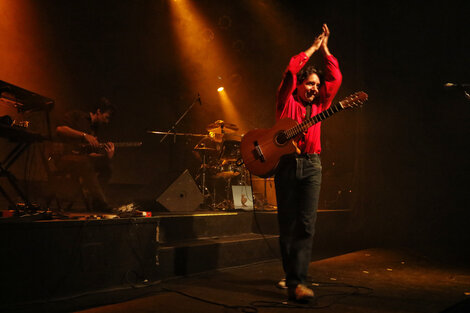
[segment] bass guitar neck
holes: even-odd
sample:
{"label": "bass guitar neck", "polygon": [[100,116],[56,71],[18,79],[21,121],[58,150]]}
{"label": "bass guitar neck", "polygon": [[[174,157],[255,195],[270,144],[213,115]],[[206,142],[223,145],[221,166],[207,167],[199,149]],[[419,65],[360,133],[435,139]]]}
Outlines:
{"label": "bass guitar neck", "polygon": [[[78,146],[73,149],[74,152],[79,154],[100,153],[104,153],[105,151],[105,143],[100,143],[98,147],[94,147],[89,144],[82,144]],[[138,147],[142,146],[142,142],[116,142],[114,143],[113,143],[115,148],[125,148]]]}

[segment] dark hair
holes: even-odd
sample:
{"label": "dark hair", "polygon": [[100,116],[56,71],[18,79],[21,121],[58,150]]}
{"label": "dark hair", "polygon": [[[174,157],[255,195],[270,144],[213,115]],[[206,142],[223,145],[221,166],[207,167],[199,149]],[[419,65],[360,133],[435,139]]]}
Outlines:
{"label": "dark hair", "polygon": [[111,115],[114,115],[116,112],[116,107],[111,103],[109,99],[103,96],[96,103],[94,108],[95,112],[99,109],[102,113],[105,112],[110,112]]}
{"label": "dark hair", "polygon": [[324,81],[324,77],[322,72],[314,67],[315,66],[309,66],[305,68],[304,68],[298,73],[297,74],[297,84],[300,84],[312,74],[317,74],[320,80],[320,84],[322,85]]}

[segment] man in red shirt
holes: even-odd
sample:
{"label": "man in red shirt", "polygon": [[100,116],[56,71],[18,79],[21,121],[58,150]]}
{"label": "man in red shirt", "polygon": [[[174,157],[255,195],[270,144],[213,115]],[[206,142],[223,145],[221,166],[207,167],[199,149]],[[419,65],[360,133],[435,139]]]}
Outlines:
{"label": "man in red shirt", "polygon": [[[275,182],[278,210],[278,219],[280,231],[280,246],[288,291],[289,299],[300,301],[313,297],[313,291],[305,285],[307,277],[311,254],[321,181],[320,136],[321,123],[317,123],[308,130],[297,143],[298,154],[285,156],[281,159],[279,167],[275,177]],[[276,118],[280,119],[288,117],[300,123],[305,119],[328,109],[341,84],[342,76],[336,59],[330,52],[328,48],[328,41],[330,32],[326,24],[323,24],[323,31],[306,51],[302,52],[291,59],[278,90],[276,108]],[[325,63],[325,71],[324,76],[312,66],[304,67],[310,57],[318,50],[322,52]]]}

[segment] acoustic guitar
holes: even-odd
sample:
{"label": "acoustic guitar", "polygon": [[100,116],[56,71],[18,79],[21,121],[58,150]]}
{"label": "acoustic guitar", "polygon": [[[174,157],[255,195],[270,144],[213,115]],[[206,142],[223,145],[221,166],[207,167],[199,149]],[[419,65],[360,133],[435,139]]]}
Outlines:
{"label": "acoustic guitar", "polygon": [[296,139],[309,128],[315,124],[345,109],[361,106],[368,99],[368,95],[364,92],[360,91],[353,94],[338,102],[339,103],[320,113],[312,117],[308,118],[300,124],[289,118],[280,119],[271,129],[255,129],[248,132],[242,137],[240,148],[241,155],[246,168],[254,175],[264,178],[274,175],[276,171],[282,156],[296,153],[297,148],[295,144]]}

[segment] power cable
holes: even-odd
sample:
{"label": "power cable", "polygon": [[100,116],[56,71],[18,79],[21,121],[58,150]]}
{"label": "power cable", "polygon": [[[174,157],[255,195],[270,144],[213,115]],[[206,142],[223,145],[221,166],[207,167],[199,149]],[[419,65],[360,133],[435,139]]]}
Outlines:
{"label": "power cable", "polygon": [[234,309],[239,310],[244,313],[255,313],[259,312],[257,308],[251,305],[247,306],[239,305],[228,305],[223,303],[205,299],[200,297],[195,296],[182,291],[165,287],[162,287],[162,290],[179,294],[186,297],[202,302],[214,305],[223,307],[229,309]]}
{"label": "power cable", "polygon": [[253,182],[251,173],[249,173],[250,177],[250,183],[252,187],[253,211],[253,216],[255,224],[258,230],[271,253],[273,258],[280,260],[281,260],[281,257],[274,249],[270,244],[260,226],[260,224],[256,213],[255,202],[255,198],[253,192]]}

